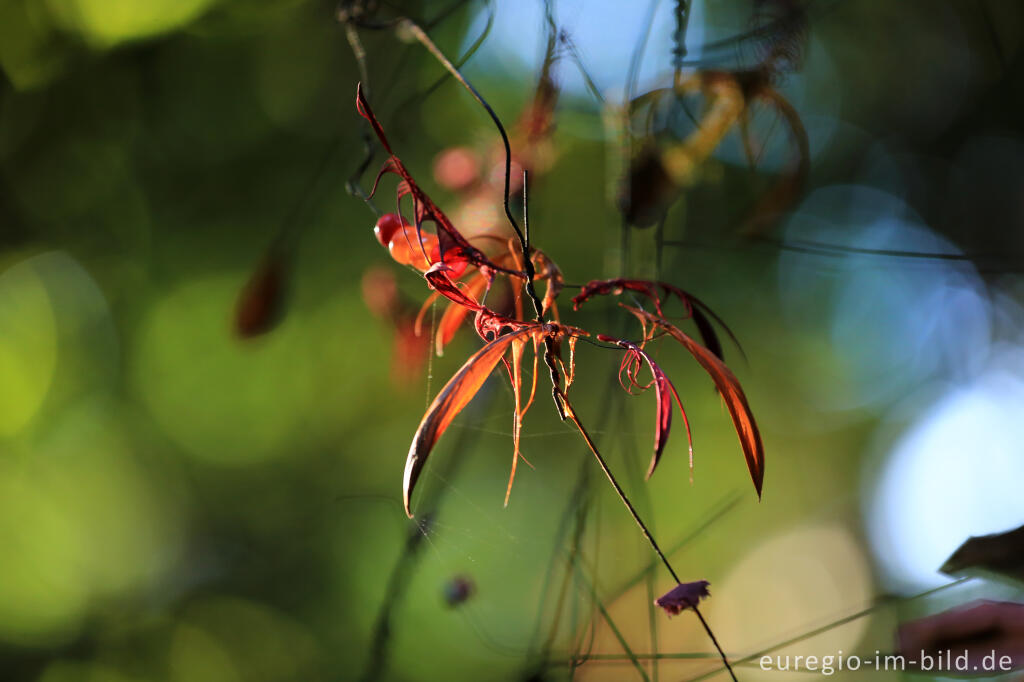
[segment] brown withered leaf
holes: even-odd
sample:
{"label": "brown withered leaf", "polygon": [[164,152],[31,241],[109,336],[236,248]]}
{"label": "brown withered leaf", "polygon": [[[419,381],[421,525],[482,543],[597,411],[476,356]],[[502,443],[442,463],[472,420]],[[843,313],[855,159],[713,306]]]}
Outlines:
{"label": "brown withered leaf", "polygon": [[764,450],[759,430],[740,383],[728,368],[716,355],[673,325],[661,318],[646,311],[626,305],[622,306],[639,318],[657,326],[664,330],[683,345],[691,353],[712,379],[719,391],[732,418],[744,455],[749,472],[759,498],[761,494],[764,474]]}
{"label": "brown withered leaf", "polygon": [[971,536],[947,559],[940,570],[947,575],[954,575],[974,569],[978,569],[1024,583],[1024,525],[1006,532],[981,536]]}
{"label": "brown withered leaf", "polygon": [[507,333],[490,342],[468,359],[460,369],[441,390],[426,412],[414,436],[408,455],[404,475],[403,490],[404,506],[407,514],[411,519],[411,495],[431,451],[457,414],[471,401],[512,344],[517,340],[526,340],[531,334],[543,333],[537,327],[529,327]]}
{"label": "brown withered leaf", "polygon": [[244,286],[236,302],[234,320],[235,333],[240,337],[246,339],[264,334],[272,330],[282,318],[285,306],[287,270],[284,257],[276,252],[271,252],[261,263]]}
{"label": "brown withered leaf", "polygon": [[674,588],[654,601],[655,605],[663,609],[670,615],[677,615],[687,608],[696,608],[701,600],[710,596],[708,588],[710,584],[706,579],[692,582],[680,583]]}

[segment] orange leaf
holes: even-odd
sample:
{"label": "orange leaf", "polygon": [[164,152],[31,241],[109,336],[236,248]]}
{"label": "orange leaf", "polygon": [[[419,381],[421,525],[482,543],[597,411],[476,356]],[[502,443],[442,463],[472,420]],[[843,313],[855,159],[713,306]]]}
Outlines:
{"label": "orange leaf", "polygon": [[414,487],[432,449],[454,418],[475,396],[511,344],[518,339],[543,332],[534,326],[508,333],[490,342],[472,356],[466,362],[441,390],[428,409],[415,434],[408,455],[404,475],[403,494],[406,513],[412,518],[410,501]]}
{"label": "orange leaf", "polygon": [[[435,342],[437,356],[442,356],[444,347],[450,343],[459,327],[472,309],[454,302],[447,307],[438,324]],[[464,291],[470,298],[479,300],[490,285],[488,280],[482,273],[476,273],[467,283]]]}

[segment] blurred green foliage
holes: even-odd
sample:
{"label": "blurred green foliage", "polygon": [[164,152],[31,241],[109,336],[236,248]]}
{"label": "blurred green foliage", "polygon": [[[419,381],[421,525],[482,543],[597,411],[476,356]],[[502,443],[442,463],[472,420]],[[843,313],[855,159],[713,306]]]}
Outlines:
{"label": "blurred green foliage", "polygon": [[[364,151],[353,100],[357,67],[331,3],[310,0],[2,0],[0,9],[0,548],[0,669],[9,680],[117,682],[358,679],[363,671],[394,566],[416,561],[393,609],[385,680],[524,679],[539,642],[535,619],[545,579],[565,563],[558,526],[587,452],[553,415],[543,389],[525,427],[524,452],[536,469],[521,466],[508,510],[500,504],[511,456],[510,393],[495,380],[440,446],[420,504],[437,512],[416,559],[402,559],[411,529],[398,503],[403,458],[426,401],[477,345],[467,332],[411,386],[390,383],[393,330],[370,315],[360,298],[359,279],[368,265],[389,263],[372,236],[373,213],[344,190]],[[829,327],[839,299],[827,287],[867,261],[790,261],[772,244],[738,244],[732,227],[764,179],[733,163],[713,158],[704,183],[670,213],[669,236],[691,245],[664,249],[662,273],[715,307],[746,345],[748,366],[727,348],[764,431],[768,454],[765,502],[755,506],[734,435],[708,382],[679,349],[664,346],[657,357],[683,395],[695,436],[696,480],[692,487],[680,432],[650,484],[639,479],[650,449],[651,398],[626,400],[609,390],[616,359],[581,344],[576,399],[624,482],[667,546],[688,533],[737,489],[745,500],[677,556],[688,577],[736,587],[731,596],[712,587],[711,618],[733,650],[748,650],[859,607],[884,588],[860,526],[864,466],[916,413],[864,399],[863,370]],[[1024,211],[1019,204],[1022,83],[1020,9],[990,1],[988,18],[972,3],[822,1],[814,19],[807,69],[784,86],[805,107],[816,155],[811,190],[833,184],[862,183],[900,196],[914,215],[969,253],[1024,254]],[[650,232],[633,234],[629,255],[607,190],[611,151],[593,102],[569,94],[559,110],[558,162],[530,197],[534,238],[575,283],[629,271],[650,276],[656,269]],[[374,101],[402,157],[433,194],[430,159],[447,145],[493,145],[495,133],[469,97],[449,82],[428,97],[417,96],[443,72],[422,50],[387,31],[364,31]],[[289,258],[285,316],[272,334],[243,342],[231,330],[236,294],[285,225],[298,237]],[[600,506],[586,535],[587,560],[602,593],[645,566],[649,552],[609,493],[598,485]],[[466,68],[505,121],[513,121],[535,77],[485,52]],[[638,650],[646,650],[649,594],[638,587],[610,606]],[[805,237],[840,238],[863,218],[836,199],[808,219]],[[765,564],[814,554],[829,553],[806,584],[839,588],[810,598]],[[467,3],[430,31],[444,50],[457,55],[479,3]],[[835,640],[838,646],[888,647],[894,614],[885,612]],[[665,650],[708,650],[688,618],[662,625]],[[708,7],[709,39],[742,29],[745,4]],[[1001,297],[1020,298],[1019,273],[998,258],[982,274]],[[444,607],[442,586],[461,572],[471,575],[478,593],[462,610]],[[597,305],[572,320],[598,332],[618,329],[616,309]],[[418,303],[427,294],[421,279],[394,266],[402,292]],[[592,663],[577,674],[618,680],[628,666]],[[588,595],[573,592],[576,633],[587,633]],[[764,577],[775,610],[748,616]],[[424,2],[403,9],[425,19],[447,8]],[[779,289],[788,272],[801,294],[795,306]],[[854,320],[867,338],[873,335],[871,306]],[[594,652],[618,652],[602,625]],[[563,630],[553,643],[563,657],[573,638]],[[664,666],[679,677],[707,669]],[[390,184],[377,201],[390,207]]]}

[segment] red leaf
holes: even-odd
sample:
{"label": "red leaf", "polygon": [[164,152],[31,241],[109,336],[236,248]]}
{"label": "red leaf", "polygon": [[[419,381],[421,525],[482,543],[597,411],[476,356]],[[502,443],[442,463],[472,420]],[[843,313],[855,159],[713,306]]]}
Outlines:
{"label": "red leaf", "polygon": [[359,84],[357,88],[357,110],[370,124],[381,143],[390,155],[377,177],[370,195],[375,193],[381,177],[388,172],[399,175],[402,179],[398,186],[397,193],[399,200],[406,195],[411,195],[413,199],[415,225],[419,231],[424,222],[433,222],[436,227],[442,261],[450,266],[456,261],[463,261],[484,268],[517,274],[493,263],[480,251],[471,245],[466,239],[454,226],[449,219],[418,185],[391,148],[381,125],[375,116]]}
{"label": "red leaf", "polygon": [[721,343],[711,323],[713,319],[727,334],[743,355],[742,349],[734,334],[721,318],[699,299],[676,286],[660,281],[615,278],[606,280],[593,280],[582,287],[580,293],[572,299],[574,310],[578,310],[581,305],[595,295],[618,295],[627,290],[643,295],[650,300],[659,316],[664,316],[662,309],[665,299],[672,295],[676,296],[686,308],[687,316],[692,318],[706,347],[720,359],[724,359]]}
{"label": "red leaf", "polygon": [[638,353],[646,360],[654,378],[655,393],[657,406],[654,447],[654,453],[646,476],[649,480],[656,467],[667,443],[671,426],[672,408],[673,397],[678,405],[683,418],[688,440],[690,469],[692,481],[693,458],[692,435],[687,417],[675,388],[663,371],[648,354],[637,348]]}
{"label": "red leaf", "polygon": [[[692,435],[688,419],[675,388],[664,372],[645,351],[634,343],[601,335],[598,340],[610,341],[615,343],[626,350],[620,369],[620,382],[626,390],[632,394],[631,387],[637,387],[643,391],[654,384],[656,401],[656,417],[654,443],[654,453],[646,475],[648,480],[653,473],[667,444],[672,422],[672,401],[674,397],[683,418],[688,438],[690,468],[692,482],[693,458]],[[643,386],[637,381],[639,372],[645,360],[652,373],[652,382]],[[622,382],[623,371],[631,382],[627,385]]]}
{"label": "red leaf", "polygon": [[719,358],[706,348],[665,320],[646,311],[623,305],[638,317],[662,328],[685,347],[712,378],[721,395],[732,418],[743,451],[747,466],[759,498],[761,494],[764,474],[764,453],[762,441],[757,425],[739,381]]}
{"label": "red leaf", "polygon": [[435,265],[428,270],[424,276],[430,286],[436,291],[445,297],[468,310],[477,311],[484,310],[484,307],[460,289],[451,280],[443,269]]}
{"label": "red leaf", "polygon": [[408,455],[404,475],[403,494],[405,511],[412,518],[410,501],[416,483],[432,449],[454,418],[474,397],[513,342],[542,331],[535,326],[510,332],[490,342],[470,358],[441,390],[428,409],[415,434]]}
{"label": "red leaf", "polygon": [[[443,355],[443,350],[451,341],[459,327],[472,309],[454,302],[448,306],[438,322],[435,340],[436,352],[438,356]],[[483,294],[489,285],[487,278],[477,272],[472,278],[467,281],[465,292],[468,297],[479,299]]]}

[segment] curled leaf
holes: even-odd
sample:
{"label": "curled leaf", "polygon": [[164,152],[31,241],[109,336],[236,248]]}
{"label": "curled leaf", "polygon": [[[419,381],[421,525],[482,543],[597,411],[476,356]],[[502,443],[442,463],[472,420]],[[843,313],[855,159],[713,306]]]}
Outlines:
{"label": "curled leaf", "polygon": [[622,305],[637,317],[661,328],[678,341],[688,350],[711,377],[722,397],[730,414],[741,445],[749,472],[759,499],[761,495],[764,473],[764,450],[759,430],[740,383],[724,363],[709,350],[667,321],[646,311],[629,306]]}
{"label": "curled leaf", "polygon": [[[653,473],[667,444],[672,422],[672,401],[674,397],[684,421],[688,440],[691,477],[692,482],[693,460],[692,435],[687,416],[674,386],[660,367],[642,348],[628,341],[614,340],[609,337],[598,337],[602,340],[612,341],[626,350],[619,372],[620,383],[626,391],[632,393],[632,388],[647,389],[653,384],[655,389],[656,405],[656,415],[654,445],[654,453],[646,475],[648,480]],[[645,361],[652,373],[652,381],[647,384],[640,384],[637,376]],[[628,386],[622,379],[624,373],[629,381]]]}
{"label": "curled leaf", "polygon": [[451,301],[469,310],[475,311],[479,311],[483,309],[481,305],[469,295],[465,293],[451,280],[443,269],[435,266],[427,271],[424,276],[430,286],[437,292]]}

